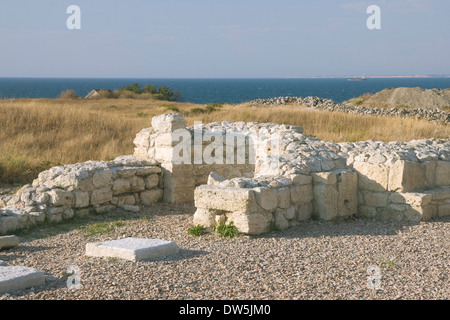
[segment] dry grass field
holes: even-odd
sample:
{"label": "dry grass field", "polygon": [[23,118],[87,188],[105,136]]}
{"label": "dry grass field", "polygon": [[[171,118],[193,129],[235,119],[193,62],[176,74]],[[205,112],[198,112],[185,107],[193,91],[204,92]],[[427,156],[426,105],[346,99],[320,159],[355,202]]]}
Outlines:
{"label": "dry grass field", "polygon": [[73,163],[90,160],[109,160],[121,155],[133,153],[133,138],[143,128],[150,127],[152,116],[169,112],[178,112],[186,118],[189,125],[200,120],[206,123],[217,121],[243,121],[272,122],[303,126],[307,135],[338,142],[344,141],[373,140],[389,141],[410,140],[424,138],[450,138],[450,127],[431,123],[425,120],[374,117],[339,113],[332,113],[293,106],[259,108],[243,105],[203,105],[147,99],[10,99],[0,101],[0,184],[23,183],[32,181],[39,172],[55,165]]}

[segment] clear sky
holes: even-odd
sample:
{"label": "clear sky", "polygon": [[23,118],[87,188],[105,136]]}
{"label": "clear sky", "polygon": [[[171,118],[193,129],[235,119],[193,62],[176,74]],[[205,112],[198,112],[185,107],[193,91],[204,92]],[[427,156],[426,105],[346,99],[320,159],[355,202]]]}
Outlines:
{"label": "clear sky", "polygon": [[[155,78],[251,78],[370,75],[450,74],[450,1],[446,0],[314,0],[130,0],[2,0],[0,4],[0,77],[132,77]],[[381,8],[381,30],[370,30],[366,27],[367,7],[374,4]],[[66,13],[67,7],[73,4],[81,8],[81,30],[69,30],[65,24],[70,15]]]}

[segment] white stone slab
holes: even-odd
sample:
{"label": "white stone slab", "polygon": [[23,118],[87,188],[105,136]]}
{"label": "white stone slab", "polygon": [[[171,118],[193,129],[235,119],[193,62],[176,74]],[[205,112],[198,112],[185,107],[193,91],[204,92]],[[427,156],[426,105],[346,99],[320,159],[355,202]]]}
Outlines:
{"label": "white stone slab", "polygon": [[4,293],[33,287],[37,287],[45,284],[45,277],[44,273],[34,268],[25,267],[21,266],[0,266],[0,293]]}
{"label": "white stone slab", "polygon": [[96,257],[114,257],[134,261],[154,259],[179,253],[179,248],[175,242],[157,239],[128,238],[103,242],[91,243],[86,244],[86,255]]}

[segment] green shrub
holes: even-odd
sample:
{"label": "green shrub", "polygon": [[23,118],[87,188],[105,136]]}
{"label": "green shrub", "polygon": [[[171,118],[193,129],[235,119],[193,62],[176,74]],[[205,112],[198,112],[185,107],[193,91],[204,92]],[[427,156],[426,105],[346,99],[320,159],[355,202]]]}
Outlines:
{"label": "green shrub", "polygon": [[170,111],[179,113],[178,112],[180,111],[178,107],[174,105],[166,104],[167,105],[162,105],[162,108],[163,106],[166,110]]}
{"label": "green shrub", "polygon": [[196,107],[192,109],[191,108],[190,113],[193,115],[197,115],[202,114],[206,112],[204,109],[197,107]]}
{"label": "green shrub", "polygon": [[357,98],[353,100],[353,104],[357,106],[360,106],[364,101],[364,99],[362,98]]}
{"label": "green shrub", "polygon": [[192,226],[188,231],[189,234],[195,236],[200,236],[204,234],[205,234],[206,230],[203,226],[199,225],[195,225],[197,226]]}
{"label": "green shrub", "polygon": [[138,114],[137,112],[137,117],[142,118],[148,118],[150,115],[147,113],[143,112],[139,112]]}
{"label": "green shrub", "polygon": [[233,222],[232,220],[227,226],[225,223],[223,223],[216,227],[216,231],[219,236],[227,238],[234,238],[238,236],[238,231],[236,227]]}

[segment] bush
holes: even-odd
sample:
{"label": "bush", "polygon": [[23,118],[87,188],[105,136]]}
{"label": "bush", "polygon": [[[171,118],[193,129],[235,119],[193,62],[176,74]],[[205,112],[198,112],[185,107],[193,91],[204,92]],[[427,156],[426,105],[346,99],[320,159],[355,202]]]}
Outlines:
{"label": "bush", "polygon": [[222,237],[229,238],[234,238],[238,236],[238,231],[236,227],[233,222],[232,220],[227,226],[225,223],[220,224],[216,229],[217,234]]}
{"label": "bush", "polygon": [[74,90],[68,90],[61,92],[61,93],[59,97],[61,99],[78,99],[79,97]]}
{"label": "bush", "polygon": [[166,110],[171,111],[178,113],[180,111],[178,107],[174,105],[166,104],[167,105],[162,105],[162,108],[163,106]]}
{"label": "bush", "polygon": [[120,89],[121,97],[128,98],[139,98],[140,95],[142,99],[143,98],[153,98],[159,100],[176,101],[181,99],[181,93],[175,90],[169,88],[165,86],[158,87],[157,85],[145,85],[143,89],[139,83],[134,83],[134,84],[123,87]]}
{"label": "bush", "polygon": [[192,115],[196,115],[205,113],[206,111],[204,109],[197,107],[192,109],[191,108],[190,112]]}
{"label": "bush", "polygon": [[132,92],[136,94],[140,94],[144,92],[140,84],[138,83],[134,83],[134,84],[126,86],[121,88],[120,91],[127,91]]}

